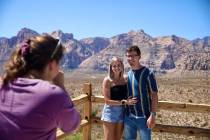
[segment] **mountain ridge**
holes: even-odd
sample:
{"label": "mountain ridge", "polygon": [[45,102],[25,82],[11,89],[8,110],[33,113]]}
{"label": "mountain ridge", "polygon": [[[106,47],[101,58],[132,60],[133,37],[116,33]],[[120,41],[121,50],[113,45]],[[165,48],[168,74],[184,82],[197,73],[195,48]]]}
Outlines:
{"label": "mountain ridge", "polygon": [[125,53],[126,48],[132,45],[138,45],[142,52],[142,56],[141,63],[151,68],[155,69],[155,71],[163,71],[176,70],[174,71],[182,70],[210,70],[210,35],[203,38],[197,38],[193,40],[190,40],[174,35],[169,36],[153,37],[146,33],[142,30],[132,30],[126,33],[119,34],[109,38],[103,37],[89,37],[82,39],[78,40],[74,38],[73,33],[65,33],[60,30],[56,30],[49,33],[44,33],[40,34],[33,30],[26,28],[22,28],[17,34],[17,35],[10,38],[0,37],[0,58],[1,66],[4,61],[8,59],[8,57],[13,49],[23,40],[37,35],[48,34],[56,38],[60,39],[62,43],[66,48],[66,52],[62,61],[62,67],[65,69],[82,69],[86,71],[90,70],[106,71],[111,58],[114,56],[118,56],[123,58],[126,70],[128,67],[128,63],[126,62]]}

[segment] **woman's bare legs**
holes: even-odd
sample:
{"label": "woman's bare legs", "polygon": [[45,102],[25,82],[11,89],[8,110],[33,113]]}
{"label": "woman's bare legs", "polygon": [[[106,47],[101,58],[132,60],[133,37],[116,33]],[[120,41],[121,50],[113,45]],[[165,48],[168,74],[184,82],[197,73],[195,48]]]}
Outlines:
{"label": "woman's bare legs", "polygon": [[122,138],[123,130],[124,128],[123,123],[117,123],[116,126],[116,130],[115,128],[116,132],[115,130],[116,134],[115,132],[116,138],[116,140],[121,140]]}
{"label": "woman's bare legs", "polygon": [[124,128],[123,123],[115,123],[105,122],[103,123],[104,135],[104,140],[121,140],[122,138],[123,130]]}
{"label": "woman's bare legs", "polygon": [[115,132],[116,128],[116,124],[108,122],[103,122],[104,136],[104,140],[117,140],[116,137],[116,133]]}

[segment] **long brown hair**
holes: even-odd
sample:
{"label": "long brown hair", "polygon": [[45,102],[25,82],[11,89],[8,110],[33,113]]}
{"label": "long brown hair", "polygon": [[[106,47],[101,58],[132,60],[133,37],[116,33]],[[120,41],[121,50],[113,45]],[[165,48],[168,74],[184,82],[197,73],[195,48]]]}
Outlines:
{"label": "long brown hair", "polygon": [[122,67],[123,68],[121,73],[120,74],[120,78],[123,78],[124,72],[124,65],[122,59],[121,59],[118,57],[113,57],[111,60],[111,62],[109,66],[109,70],[108,75],[110,79],[113,79],[114,77],[114,72],[112,70],[112,66],[113,62],[119,61]]}
{"label": "long brown hair", "polygon": [[9,82],[14,80],[19,77],[25,76],[31,70],[35,70],[39,72],[43,72],[43,71],[46,66],[50,61],[55,60],[59,62],[63,55],[63,46],[61,45],[59,40],[52,37],[48,35],[43,35],[45,36],[37,36],[24,41],[23,43],[18,45],[14,52],[12,54],[10,58],[5,65],[4,68],[3,85],[7,85],[8,83]]}

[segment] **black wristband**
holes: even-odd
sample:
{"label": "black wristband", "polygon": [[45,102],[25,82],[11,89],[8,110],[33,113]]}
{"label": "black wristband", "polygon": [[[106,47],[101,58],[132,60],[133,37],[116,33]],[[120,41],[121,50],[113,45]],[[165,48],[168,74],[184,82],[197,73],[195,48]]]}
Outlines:
{"label": "black wristband", "polygon": [[150,114],[155,117],[156,117],[156,112],[151,112]]}

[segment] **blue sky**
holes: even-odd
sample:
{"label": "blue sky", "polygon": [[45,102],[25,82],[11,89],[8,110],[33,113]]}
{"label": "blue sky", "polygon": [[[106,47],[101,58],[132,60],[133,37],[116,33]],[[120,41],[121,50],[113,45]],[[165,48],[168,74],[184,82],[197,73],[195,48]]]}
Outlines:
{"label": "blue sky", "polygon": [[131,30],[137,30],[142,29],[151,36],[155,37],[175,34],[175,35],[189,39],[202,38],[205,36],[210,36],[210,0],[0,0],[0,37],[11,37],[17,34],[17,33],[21,28],[26,27],[34,30],[39,33],[50,32],[60,29],[65,32],[74,34],[74,38],[79,39],[90,37],[102,36],[105,37],[111,37],[118,34],[127,32]]}

